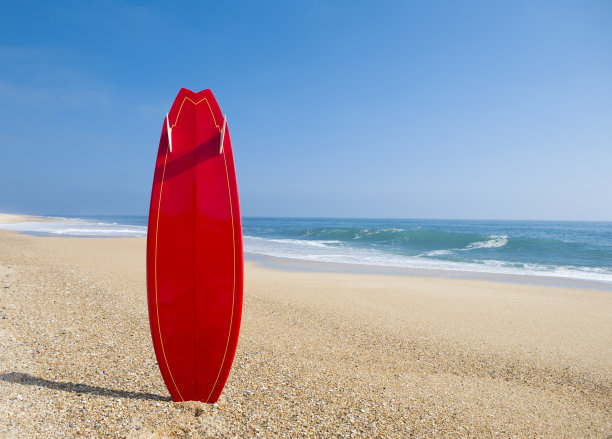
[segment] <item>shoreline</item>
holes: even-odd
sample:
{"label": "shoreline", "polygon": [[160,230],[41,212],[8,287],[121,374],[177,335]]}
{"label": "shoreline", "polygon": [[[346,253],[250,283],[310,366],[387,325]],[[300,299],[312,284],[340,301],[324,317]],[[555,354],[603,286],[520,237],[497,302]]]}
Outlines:
{"label": "shoreline", "polygon": [[300,259],[284,258],[245,251],[245,261],[250,261],[266,268],[299,272],[310,272],[385,275],[440,278],[479,280],[497,282],[506,282],[520,284],[566,288],[589,289],[608,291],[612,291],[612,283],[601,281],[577,279],[547,275],[511,274],[485,272],[401,267],[321,261],[311,261]]}
{"label": "shoreline", "polygon": [[18,214],[14,214],[0,213],[0,224],[13,224],[21,222],[41,222],[50,221],[48,222],[56,221],[60,221],[61,219],[54,217],[36,215]]}
{"label": "shoreline", "polygon": [[[520,284],[549,286],[553,287],[602,290],[607,291],[612,291],[612,282],[563,276],[557,276],[544,272],[537,274],[506,273],[491,271],[482,271],[466,269],[426,268],[414,267],[403,267],[384,265],[364,264],[349,262],[313,261],[304,259],[275,256],[252,252],[247,249],[245,253],[245,261],[250,261],[267,268],[300,272],[344,273],[425,277],[438,278],[468,279],[506,282]],[[35,237],[54,238],[98,239],[119,239],[126,238],[145,239],[140,237],[118,236],[62,235],[48,232],[26,231],[13,230],[12,232]],[[14,224],[20,222],[62,222],[65,218],[15,214],[0,214],[0,224]]]}

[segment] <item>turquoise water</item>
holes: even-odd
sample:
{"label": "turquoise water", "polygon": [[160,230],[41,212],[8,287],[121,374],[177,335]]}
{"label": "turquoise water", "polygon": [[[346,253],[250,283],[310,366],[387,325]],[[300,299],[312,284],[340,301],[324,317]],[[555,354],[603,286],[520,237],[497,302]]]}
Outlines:
{"label": "turquoise water", "polygon": [[[526,221],[353,219],[243,218],[244,247],[247,253],[302,260],[386,266],[513,274],[526,274],[612,282],[612,222],[574,222]],[[2,227],[42,235],[61,236],[146,236],[147,216],[83,216],[78,218],[57,218],[54,222],[24,223]]]}
{"label": "turquoise water", "polygon": [[319,261],[343,262],[405,267],[476,271],[498,273],[547,275],[612,282],[612,222],[494,221],[458,220],[318,219],[246,218],[243,225],[246,250],[272,256]]}

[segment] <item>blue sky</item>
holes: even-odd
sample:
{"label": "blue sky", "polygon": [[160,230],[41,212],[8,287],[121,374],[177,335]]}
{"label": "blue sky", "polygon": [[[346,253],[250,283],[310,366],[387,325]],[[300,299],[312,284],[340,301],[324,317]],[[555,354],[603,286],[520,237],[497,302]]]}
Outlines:
{"label": "blue sky", "polygon": [[612,220],[612,3],[604,1],[428,2],[113,2],[19,2],[4,2],[0,22],[0,210],[44,214],[147,214],[155,157],[164,116],[180,88],[212,89],[230,122],[243,214],[247,216],[284,216]]}

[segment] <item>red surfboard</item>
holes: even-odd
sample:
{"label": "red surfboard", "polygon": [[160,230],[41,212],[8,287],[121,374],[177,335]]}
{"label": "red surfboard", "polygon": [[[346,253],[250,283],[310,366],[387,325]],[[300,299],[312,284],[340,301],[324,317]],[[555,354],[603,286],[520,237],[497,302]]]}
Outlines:
{"label": "red surfboard", "polygon": [[243,258],[241,220],[232,147],[226,121],[214,96],[209,89],[196,93],[183,88],[176,98],[164,122],[158,151],[150,206],[147,243],[147,280],[149,316],[154,348],[163,379],[174,401],[196,400],[211,403],[217,401],[228,377],[236,349],[241,318],[243,290]]}

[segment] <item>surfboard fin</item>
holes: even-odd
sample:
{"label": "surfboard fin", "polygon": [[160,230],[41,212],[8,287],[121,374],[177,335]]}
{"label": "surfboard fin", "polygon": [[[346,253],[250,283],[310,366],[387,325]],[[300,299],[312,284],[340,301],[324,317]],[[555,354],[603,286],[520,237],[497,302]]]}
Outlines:
{"label": "surfboard fin", "polygon": [[171,129],[169,122],[169,116],[168,113],[166,117],[166,121],[168,140],[168,145],[169,151],[171,154],[172,150]]}
{"label": "surfboard fin", "polygon": [[220,144],[219,153],[220,155],[223,151],[223,146],[225,134],[226,127],[227,121],[226,115],[224,115],[223,125],[220,134]]}

